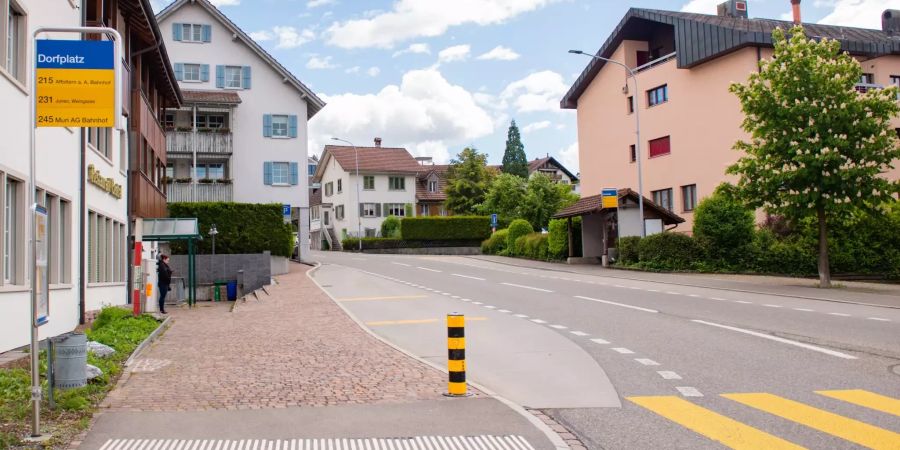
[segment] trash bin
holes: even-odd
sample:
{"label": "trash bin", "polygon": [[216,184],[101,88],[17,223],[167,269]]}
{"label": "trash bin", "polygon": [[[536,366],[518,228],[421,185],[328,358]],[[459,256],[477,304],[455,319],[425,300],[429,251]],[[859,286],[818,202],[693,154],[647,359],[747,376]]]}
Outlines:
{"label": "trash bin", "polygon": [[214,301],[217,302],[221,301],[221,288],[225,282],[221,281],[215,281],[214,284]]}
{"label": "trash bin", "polygon": [[85,334],[73,332],[52,338],[54,349],[53,355],[54,379],[54,387],[62,389],[84,387],[87,383],[86,371],[87,367],[87,338]]}
{"label": "trash bin", "polygon": [[232,280],[227,282],[227,297],[229,301],[235,301],[237,298],[237,280]]}

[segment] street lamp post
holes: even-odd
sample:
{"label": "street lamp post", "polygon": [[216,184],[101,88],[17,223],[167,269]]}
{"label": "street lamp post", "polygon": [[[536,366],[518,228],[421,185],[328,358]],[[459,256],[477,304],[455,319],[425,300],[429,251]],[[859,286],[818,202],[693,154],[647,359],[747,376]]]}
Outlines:
{"label": "street lamp post", "polygon": [[635,88],[634,101],[634,113],[636,124],[636,143],[635,148],[637,164],[638,178],[638,185],[639,219],[641,224],[640,237],[645,237],[644,209],[643,202],[643,188],[642,165],[641,143],[640,132],[639,108],[637,98],[639,93],[638,82],[635,72],[631,68],[624,64],[607,58],[577,50],[569,50],[569,53],[583,55],[599,60],[618,65],[624,68],[634,81]]}
{"label": "street lamp post", "polygon": [[361,220],[360,202],[359,173],[358,148],[352,142],[335,137],[332,137],[332,140],[348,144],[354,148],[355,153],[356,175],[355,185],[356,187],[356,206],[358,221],[358,240],[359,246],[358,248],[361,253],[362,249],[362,243]]}
{"label": "street lamp post", "polygon": [[218,232],[215,224],[212,224],[212,225],[209,231],[209,235],[211,236],[212,240],[212,255],[215,255],[215,239]]}

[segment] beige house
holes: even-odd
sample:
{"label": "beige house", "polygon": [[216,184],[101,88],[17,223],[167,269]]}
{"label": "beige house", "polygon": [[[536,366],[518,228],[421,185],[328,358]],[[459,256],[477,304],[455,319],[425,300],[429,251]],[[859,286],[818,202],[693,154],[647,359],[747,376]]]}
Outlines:
{"label": "beige house", "polygon": [[[562,109],[576,109],[582,190],[582,195],[599,194],[602,188],[638,189],[637,157],[642,158],[644,195],[658,205],[684,218],[685,223],[675,224],[675,231],[691,232],[694,211],[699,200],[708,195],[723,181],[735,181],[724,173],[726,168],[737,160],[741,154],[731,149],[737,140],[748,138],[740,127],[743,116],[737,97],[728,91],[730,83],[743,81],[758,68],[758,61],[773,55],[771,33],[776,27],[789,28],[793,23],[776,20],[747,18],[747,2],[732,0],[719,7],[719,16],[631,8],[596,54],[625,64],[635,70],[640,91],[634,92],[634,84],[621,67],[592,59],[561,102]],[[808,35],[840,40],[843,49],[860,60],[865,74],[860,81],[859,91],[900,83],[900,24],[891,18],[900,17],[900,12],[886,13],[883,31],[804,23]],[[639,109],[641,124],[640,156],[635,150],[635,109]],[[620,235],[640,234],[639,224],[634,231],[620,230]],[[894,179],[900,178],[899,168],[887,175]]]}

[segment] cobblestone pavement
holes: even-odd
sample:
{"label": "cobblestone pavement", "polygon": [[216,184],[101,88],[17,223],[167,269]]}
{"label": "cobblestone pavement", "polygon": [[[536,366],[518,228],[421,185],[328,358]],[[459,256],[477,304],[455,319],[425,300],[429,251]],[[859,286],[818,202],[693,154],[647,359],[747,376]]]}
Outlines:
{"label": "cobblestone pavement", "polygon": [[279,284],[268,288],[271,295],[239,302],[233,313],[229,311],[231,303],[201,303],[195,309],[173,309],[174,323],[164,336],[140,357],[103,404],[106,409],[120,411],[181,411],[258,409],[355,404],[394,403],[441,399],[446,386],[446,375],[403,354],[377,340],[361,329],[306,276],[307,266],[291,264],[291,272],[278,278]]}

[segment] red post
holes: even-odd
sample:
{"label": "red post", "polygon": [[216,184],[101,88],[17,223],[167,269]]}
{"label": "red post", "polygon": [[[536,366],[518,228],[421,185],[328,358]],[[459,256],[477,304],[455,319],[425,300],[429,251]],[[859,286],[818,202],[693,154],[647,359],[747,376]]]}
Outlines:
{"label": "red post", "polygon": [[[133,282],[133,313],[135,317],[141,314],[141,291],[140,287],[143,283],[143,280],[139,279],[135,279]],[[140,267],[142,262],[142,242],[137,240],[134,244],[134,258],[133,263],[135,268]],[[139,270],[133,270],[134,276],[137,277],[143,277]]]}

